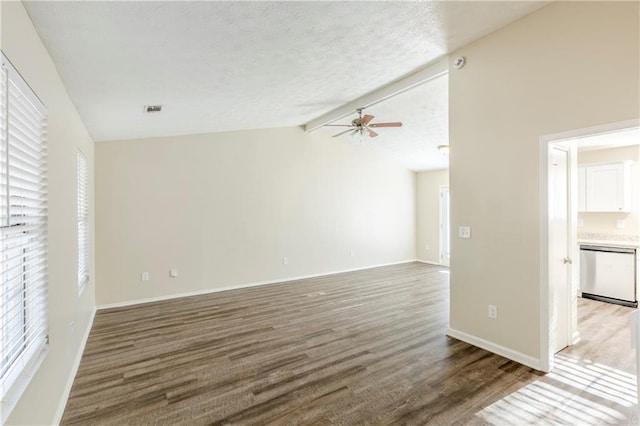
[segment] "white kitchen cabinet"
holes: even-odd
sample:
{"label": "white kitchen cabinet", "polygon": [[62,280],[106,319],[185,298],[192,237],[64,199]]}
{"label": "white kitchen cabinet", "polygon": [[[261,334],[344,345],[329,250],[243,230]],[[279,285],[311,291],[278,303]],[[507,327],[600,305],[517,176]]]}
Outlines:
{"label": "white kitchen cabinet", "polygon": [[578,211],[583,212],[630,212],[631,208],[630,173],[631,161],[618,162],[586,165],[580,166],[578,172]]}
{"label": "white kitchen cabinet", "polygon": [[586,212],[586,167],[582,167],[578,167],[578,212]]}

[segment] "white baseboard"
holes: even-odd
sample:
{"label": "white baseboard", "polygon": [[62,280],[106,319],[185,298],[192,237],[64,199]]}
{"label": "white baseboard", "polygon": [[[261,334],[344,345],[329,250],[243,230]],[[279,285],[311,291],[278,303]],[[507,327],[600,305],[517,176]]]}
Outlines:
{"label": "white baseboard", "polygon": [[94,307],[87,325],[79,348],[75,358],[61,399],[55,416],[55,423],[53,424],[59,425],[61,421],[70,393],[71,389],[77,373],[85,348],[95,317],[97,309]]}
{"label": "white baseboard", "polygon": [[411,259],[401,261],[349,269],[323,273],[308,275],[283,278],[275,280],[270,280],[245,283],[196,291],[154,297],[99,305],[95,308],[98,310],[123,307],[147,303],[200,295],[239,289],[274,284],[279,284],[287,282],[332,275],[349,272],[359,271],[374,268],[416,262],[421,262],[415,259]]}
{"label": "white baseboard", "polygon": [[511,349],[502,346],[466,333],[450,328],[449,328],[446,335],[486,350],[537,370],[543,371],[542,367],[541,360]]}
{"label": "white baseboard", "polygon": [[439,263],[435,262],[434,262],[418,259],[414,260],[419,263],[427,264],[431,265],[440,266],[445,266]]}
{"label": "white baseboard", "polygon": [[578,330],[574,330],[574,331],[572,334],[571,341],[571,345],[574,345],[581,341],[581,337],[580,333]]}

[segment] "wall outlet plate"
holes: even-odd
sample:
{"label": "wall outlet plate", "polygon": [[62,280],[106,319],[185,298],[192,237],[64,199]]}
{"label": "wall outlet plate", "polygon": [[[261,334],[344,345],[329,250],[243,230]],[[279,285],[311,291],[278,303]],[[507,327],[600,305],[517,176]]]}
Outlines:
{"label": "wall outlet plate", "polygon": [[488,317],[492,319],[497,319],[497,315],[498,315],[497,311],[497,307],[494,305],[488,305]]}
{"label": "wall outlet plate", "polygon": [[459,226],[459,238],[470,239],[471,237],[471,227],[469,226]]}

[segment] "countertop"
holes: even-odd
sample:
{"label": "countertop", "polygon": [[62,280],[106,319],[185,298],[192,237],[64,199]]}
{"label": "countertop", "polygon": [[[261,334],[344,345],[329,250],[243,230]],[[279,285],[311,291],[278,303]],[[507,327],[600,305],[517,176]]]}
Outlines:
{"label": "countertop", "polygon": [[593,245],[607,247],[615,247],[632,248],[636,248],[636,249],[640,248],[640,242],[636,241],[632,241],[626,240],[627,241],[605,240],[588,240],[578,239],[577,241],[579,245]]}

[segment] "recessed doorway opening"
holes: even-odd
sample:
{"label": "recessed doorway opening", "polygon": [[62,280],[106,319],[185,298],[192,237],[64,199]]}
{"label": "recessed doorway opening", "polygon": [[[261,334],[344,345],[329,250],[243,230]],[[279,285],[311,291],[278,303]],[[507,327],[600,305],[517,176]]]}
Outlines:
{"label": "recessed doorway opening", "polygon": [[[617,307],[595,305],[582,297],[587,275],[595,271],[586,269],[586,263],[581,261],[581,244],[598,241],[603,245],[635,245],[640,252],[639,198],[640,178],[640,128],[638,119],[541,137],[541,192],[541,330],[541,364],[544,371],[554,369],[555,354],[581,341],[581,324],[589,335],[582,346],[597,338],[590,327],[598,327],[588,321],[594,309],[616,310],[615,315],[625,316],[625,312],[618,312]],[[636,267],[628,293],[637,301],[638,274]],[[636,190],[630,201],[623,196],[633,193],[617,188],[624,183],[621,179]],[[600,268],[599,279],[610,273]],[[614,297],[610,302],[617,302]]]}

